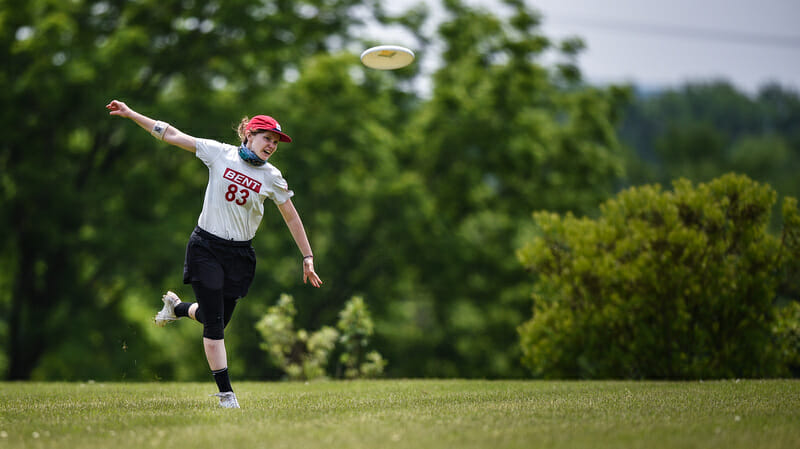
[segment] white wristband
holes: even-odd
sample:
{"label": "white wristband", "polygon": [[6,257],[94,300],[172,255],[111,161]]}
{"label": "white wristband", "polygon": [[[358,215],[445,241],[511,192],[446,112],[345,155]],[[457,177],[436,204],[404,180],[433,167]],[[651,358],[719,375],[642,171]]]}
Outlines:
{"label": "white wristband", "polygon": [[164,135],[167,129],[170,125],[168,123],[160,121],[156,121],[153,128],[150,133],[154,137],[160,140],[163,140]]}

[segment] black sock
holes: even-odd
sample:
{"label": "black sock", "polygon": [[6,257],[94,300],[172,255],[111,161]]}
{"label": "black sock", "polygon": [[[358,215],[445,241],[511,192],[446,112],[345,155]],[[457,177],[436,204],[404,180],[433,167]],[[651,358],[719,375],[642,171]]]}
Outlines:
{"label": "black sock", "polygon": [[221,370],[212,371],[212,373],[216,382],[220,392],[233,392],[231,385],[227,367]]}
{"label": "black sock", "polygon": [[174,307],[175,315],[178,317],[188,317],[189,315],[189,309],[191,305],[191,304],[184,302],[180,303]]}

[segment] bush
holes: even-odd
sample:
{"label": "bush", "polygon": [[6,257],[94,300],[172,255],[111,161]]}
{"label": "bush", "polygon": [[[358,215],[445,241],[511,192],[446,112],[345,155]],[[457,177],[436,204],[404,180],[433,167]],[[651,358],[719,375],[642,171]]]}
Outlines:
{"label": "bush", "polygon": [[338,326],[342,333],[327,325],[312,334],[303,329],[294,331],[294,318],[296,314],[292,296],[283,293],[275,306],[270,307],[268,311],[255,326],[264,340],[260,346],[269,354],[271,360],[284,371],[290,380],[309,380],[325,377],[330,356],[339,341],[344,348],[339,359],[345,368],[344,376],[348,378],[376,377],[382,374],[387,361],[376,351],[364,353],[373,332],[373,322],[362,297],[354,297],[346,303],[345,308],[340,312]]}
{"label": "bush", "polygon": [[276,306],[270,307],[266,315],[255,325],[264,340],[261,346],[269,355],[272,361],[285,372],[290,380],[308,380],[324,377],[329,355],[333,349],[339,336],[336,330],[327,326],[311,334],[302,329],[295,332],[294,327],[294,318],[297,313],[293,303],[293,297],[282,293]]}
{"label": "bush", "polygon": [[339,359],[344,369],[344,377],[349,379],[377,377],[383,374],[384,367],[387,363],[377,351],[365,352],[374,331],[374,325],[366,305],[361,296],[351,298],[340,313],[337,327],[342,332],[339,342],[343,345],[344,350]]}
{"label": "bush", "polygon": [[794,301],[781,308],[778,314],[773,330],[775,337],[775,343],[780,355],[781,359],[789,374],[794,377],[800,377],[800,302]]}
{"label": "bush", "polygon": [[533,215],[540,234],[519,251],[521,262],[538,276],[534,294],[534,317],[519,328],[524,363],[535,376],[577,378],[660,378],[669,379],[777,376],[787,374],[787,357],[780,354],[790,343],[792,324],[782,323],[776,336],[776,289],[787,272],[786,267],[798,265],[797,239],[788,238],[800,232],[796,200],[789,198],[784,203],[784,231],[781,239],[767,233],[770,212],[776,196],[770,186],[760,185],[744,176],[730,174],[694,188],[688,180],[675,181],[671,193],[655,185],[629,189],[602,205],[597,220],[540,212]]}

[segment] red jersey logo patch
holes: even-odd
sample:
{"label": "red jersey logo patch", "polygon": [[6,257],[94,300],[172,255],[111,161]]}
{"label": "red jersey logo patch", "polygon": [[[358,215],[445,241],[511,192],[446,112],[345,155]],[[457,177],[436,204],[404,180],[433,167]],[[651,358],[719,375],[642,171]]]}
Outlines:
{"label": "red jersey logo patch", "polygon": [[260,191],[262,184],[259,182],[253,179],[230,168],[227,168],[223,176],[223,178],[233,182],[249,189],[257,193]]}

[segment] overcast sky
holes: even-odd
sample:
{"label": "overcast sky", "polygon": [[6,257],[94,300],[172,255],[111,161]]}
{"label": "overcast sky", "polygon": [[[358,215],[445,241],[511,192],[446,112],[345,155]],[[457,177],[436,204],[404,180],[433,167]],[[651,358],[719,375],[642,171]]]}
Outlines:
{"label": "overcast sky", "polygon": [[[557,39],[569,36],[580,36],[588,46],[579,59],[579,64],[586,78],[593,83],[632,82],[647,87],[676,86],[688,80],[728,79],[741,89],[753,93],[767,81],[776,81],[784,86],[800,91],[800,0],[617,0],[610,2],[591,0],[527,0],[528,4],[542,12],[544,17],[543,30],[546,36]],[[391,0],[386,3],[392,10],[417,4],[420,0]],[[502,3],[498,0],[468,0],[469,4],[495,8]],[[438,1],[429,1],[436,16],[441,17]]]}

